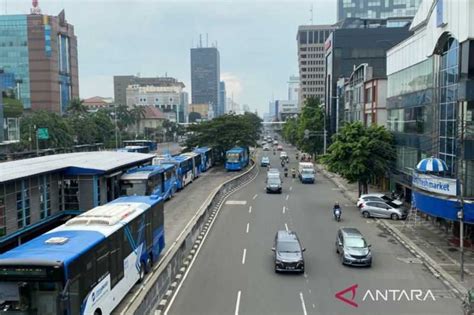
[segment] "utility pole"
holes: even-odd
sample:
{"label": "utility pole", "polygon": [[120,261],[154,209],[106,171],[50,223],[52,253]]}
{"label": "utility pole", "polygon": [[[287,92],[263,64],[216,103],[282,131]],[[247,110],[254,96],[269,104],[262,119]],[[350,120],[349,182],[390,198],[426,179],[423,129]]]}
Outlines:
{"label": "utility pole", "polygon": [[114,116],[115,132],[115,148],[117,151],[118,147],[118,135],[117,118],[117,106],[115,102],[114,103]]}
{"label": "utility pole", "polygon": [[460,149],[459,160],[457,163],[457,178],[459,182],[459,197],[460,209],[458,213],[458,217],[460,222],[460,280],[464,282],[464,196],[464,177],[463,165],[464,147],[464,138],[465,122],[464,118],[466,103],[465,101],[461,103],[460,114],[461,118],[460,143]]}

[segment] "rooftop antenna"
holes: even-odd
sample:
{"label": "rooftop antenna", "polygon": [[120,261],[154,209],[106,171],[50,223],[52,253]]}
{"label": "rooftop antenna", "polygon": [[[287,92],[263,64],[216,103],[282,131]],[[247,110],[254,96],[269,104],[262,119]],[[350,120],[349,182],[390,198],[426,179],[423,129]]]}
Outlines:
{"label": "rooftop antenna", "polygon": [[208,33],[206,33],[206,47],[209,47],[208,42]]}
{"label": "rooftop antenna", "polygon": [[199,48],[202,48],[202,34],[200,34],[200,38],[199,45],[200,43]]}
{"label": "rooftop antenna", "polygon": [[310,20],[312,26],[313,24],[313,4],[311,4],[310,13]]}

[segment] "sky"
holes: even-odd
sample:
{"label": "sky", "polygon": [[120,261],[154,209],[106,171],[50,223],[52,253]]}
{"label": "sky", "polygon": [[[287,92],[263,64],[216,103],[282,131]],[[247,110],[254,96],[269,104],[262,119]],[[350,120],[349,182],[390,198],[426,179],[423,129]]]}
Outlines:
{"label": "sky", "polygon": [[[311,7],[313,7],[313,24],[331,24],[336,22],[336,0],[316,0],[312,1],[294,0],[281,1],[261,0],[218,0],[211,1],[189,0],[38,0],[43,14],[57,15],[64,7],[67,21],[73,24],[78,41],[79,69],[79,86],[81,99],[96,96],[113,97],[113,75],[139,74],[143,76],[172,76],[185,83],[187,92],[191,95],[190,72],[190,48],[198,45],[200,33],[205,47],[207,34],[210,45],[216,42],[220,53],[221,80],[226,81],[227,96],[233,96],[235,102],[249,105],[251,110],[256,110],[261,114],[268,111],[268,103],[271,99],[287,99],[287,82],[290,75],[298,75],[296,34],[298,25],[311,24]],[[29,14],[32,0],[0,0],[0,14]]]}

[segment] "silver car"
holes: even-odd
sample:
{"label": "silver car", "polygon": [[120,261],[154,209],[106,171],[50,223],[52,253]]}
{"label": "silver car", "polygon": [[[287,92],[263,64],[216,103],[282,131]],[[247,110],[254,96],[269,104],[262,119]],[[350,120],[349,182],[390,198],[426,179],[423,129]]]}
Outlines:
{"label": "silver car", "polygon": [[387,203],[379,201],[367,201],[360,204],[360,211],[362,215],[366,218],[372,217],[379,218],[390,218],[394,220],[405,219],[407,215],[408,211],[406,209],[392,203]]}

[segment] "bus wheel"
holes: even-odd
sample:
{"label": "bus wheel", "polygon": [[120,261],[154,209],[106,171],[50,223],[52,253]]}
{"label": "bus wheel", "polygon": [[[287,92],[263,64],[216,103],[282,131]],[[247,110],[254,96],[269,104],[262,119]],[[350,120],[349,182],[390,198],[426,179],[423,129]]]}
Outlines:
{"label": "bus wheel", "polygon": [[138,282],[140,283],[144,280],[145,276],[145,265],[142,261],[140,264],[139,277],[139,278]]}
{"label": "bus wheel", "polygon": [[98,309],[94,311],[94,315],[102,315],[102,311],[99,309]]}
{"label": "bus wheel", "polygon": [[153,263],[152,257],[151,255],[147,258],[145,266],[146,267],[145,271],[147,274],[152,271],[152,267]]}

